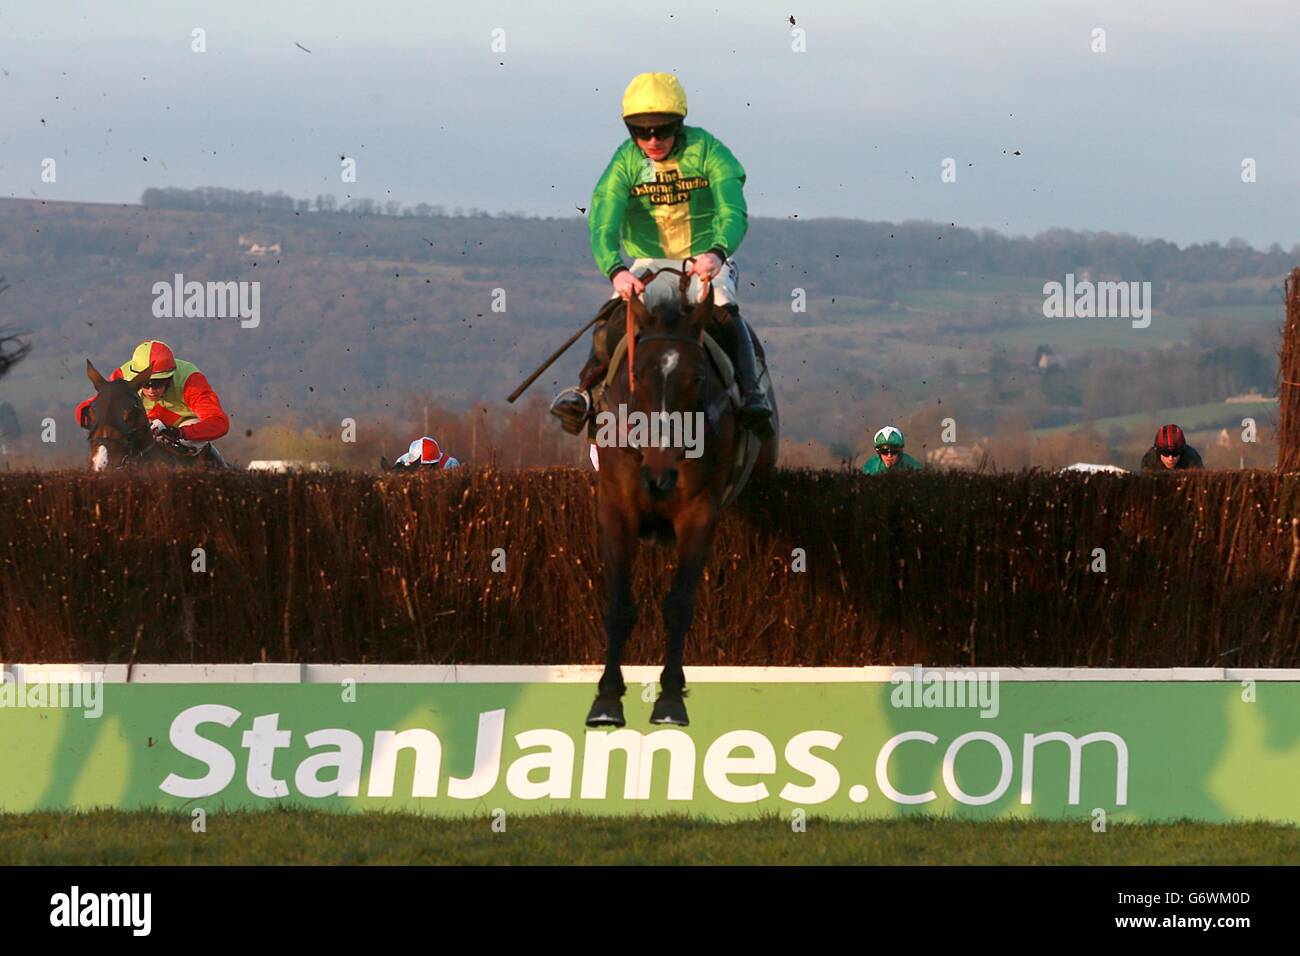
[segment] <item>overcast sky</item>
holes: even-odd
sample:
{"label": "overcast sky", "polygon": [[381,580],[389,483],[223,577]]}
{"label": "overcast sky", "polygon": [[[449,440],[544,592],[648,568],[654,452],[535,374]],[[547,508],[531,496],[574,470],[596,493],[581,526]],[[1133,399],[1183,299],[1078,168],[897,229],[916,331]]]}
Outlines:
{"label": "overcast sky", "polygon": [[[4,9],[0,52],[0,196],[136,203],[147,186],[219,186],[311,197],[323,193],[553,215],[576,215],[622,135],[619,99],[631,75],[647,70],[676,72],[690,97],[690,120],[725,140],[747,168],[750,208],[755,215],[937,220],[1025,235],[1056,227],[1125,232],[1184,243],[1241,237],[1256,245],[1300,243],[1300,3],[1290,0],[1126,0],[1122,2],[853,0],[683,4],[382,2],[16,0]],[[358,183],[340,182],[339,156],[357,157]],[[794,52],[790,14],[805,32],[806,52]],[[41,182],[41,162],[57,161],[57,183]],[[941,183],[941,162],[955,160],[958,182]],[[191,52],[193,29],[206,30],[206,53]],[[1257,183],[1242,183],[1242,161],[1257,163]],[[1105,31],[1106,53],[1090,50],[1097,28]],[[491,50],[495,29],[504,30],[505,53]]]}

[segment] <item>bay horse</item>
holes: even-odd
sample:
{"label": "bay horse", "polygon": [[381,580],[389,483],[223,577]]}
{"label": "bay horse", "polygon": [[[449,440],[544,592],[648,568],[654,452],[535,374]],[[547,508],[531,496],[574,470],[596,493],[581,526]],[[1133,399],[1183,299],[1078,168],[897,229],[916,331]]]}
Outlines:
{"label": "bay horse", "polygon": [[[634,346],[608,382],[600,405],[607,411],[623,406],[646,416],[680,413],[704,422],[703,439],[695,449],[638,443],[597,441],[599,460],[597,500],[599,547],[607,588],[606,663],[585,723],[590,727],[624,727],[622,661],[624,646],[638,617],[631,586],[632,569],[640,537],[674,544],[678,563],[662,612],[667,634],[666,659],[660,678],[661,692],[652,710],[651,723],[688,726],[683,659],[685,637],[694,616],[695,592],[709,554],[719,514],[726,501],[738,443],[743,437],[722,378],[704,346],[704,333],[713,323],[742,320],[714,302],[711,287],[701,303],[686,302],[690,275],[670,267],[644,277],[647,285],[665,271],[681,275],[678,299],[648,308],[634,295],[628,302],[627,335]],[[761,443],[754,470],[771,470],[775,464],[780,434],[774,397],[771,436]],[[754,339],[759,361],[765,366],[760,344]]]}
{"label": "bay horse", "polygon": [[105,380],[88,358],[86,364],[87,376],[96,389],[96,397],[88,407],[86,421],[82,424],[88,431],[90,468],[95,471],[138,464],[157,464],[186,467],[202,464],[213,464],[224,467],[224,462],[210,444],[199,450],[154,435],[139,392],[152,376],[152,369],[145,370],[128,379]]}

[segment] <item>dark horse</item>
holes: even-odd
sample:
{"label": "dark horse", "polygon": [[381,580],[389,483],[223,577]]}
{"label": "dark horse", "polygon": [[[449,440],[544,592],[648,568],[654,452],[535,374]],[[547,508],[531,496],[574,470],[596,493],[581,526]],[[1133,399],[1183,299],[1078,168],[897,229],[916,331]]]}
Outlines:
{"label": "dark horse", "polygon": [[[680,412],[682,417],[698,412],[706,424],[697,449],[658,446],[618,447],[596,436],[599,448],[598,497],[599,552],[604,566],[609,601],[606,616],[607,653],[605,669],[586,722],[589,727],[625,725],[622,698],[626,690],[621,671],[622,651],[638,617],[630,582],[639,538],[653,536],[664,543],[675,542],[677,566],[669,594],[661,607],[667,634],[666,661],[660,677],[661,692],[652,711],[651,723],[687,726],[689,721],[684,700],[685,677],[682,665],[685,635],[693,619],[696,588],[707,559],[721,508],[726,503],[738,442],[744,439],[722,380],[703,343],[703,333],[714,323],[742,320],[714,304],[711,292],[701,304],[685,303],[685,279],[678,299],[653,308],[653,315],[636,296],[629,303],[636,329],[632,389],[625,360],[605,391],[601,405],[607,416],[621,405],[645,415]],[[768,470],[775,466],[779,434],[775,413],[771,437],[762,442],[754,468]],[[611,326],[624,324],[622,306],[609,321]]]}
{"label": "dark horse", "polygon": [[100,471],[113,467],[141,464],[159,464],[185,467],[200,464],[211,464],[224,467],[224,462],[210,444],[200,450],[154,435],[139,393],[151,376],[153,370],[147,369],[130,379],[106,380],[87,359],[87,375],[98,393],[89,407],[83,427],[87,428],[90,448],[89,462],[93,470]]}

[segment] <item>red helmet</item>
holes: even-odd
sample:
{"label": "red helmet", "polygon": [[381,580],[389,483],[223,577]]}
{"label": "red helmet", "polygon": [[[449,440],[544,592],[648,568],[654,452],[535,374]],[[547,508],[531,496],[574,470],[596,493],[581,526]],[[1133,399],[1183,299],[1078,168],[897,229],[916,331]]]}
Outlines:
{"label": "red helmet", "polygon": [[1185,436],[1181,428],[1175,424],[1166,424],[1159,429],[1155,441],[1155,446],[1158,451],[1173,454],[1178,454],[1182,452],[1186,444]]}
{"label": "red helmet", "polygon": [[174,375],[176,368],[176,364],[173,352],[165,343],[157,340],[148,340],[137,345],[127,367],[134,376],[151,369],[151,378],[162,378]]}

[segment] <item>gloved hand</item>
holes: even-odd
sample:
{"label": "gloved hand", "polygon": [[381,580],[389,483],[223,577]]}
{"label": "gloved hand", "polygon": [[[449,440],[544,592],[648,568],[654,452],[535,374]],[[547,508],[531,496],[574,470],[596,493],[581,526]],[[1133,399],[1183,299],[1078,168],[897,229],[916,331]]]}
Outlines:
{"label": "gloved hand", "polygon": [[710,282],[722,271],[723,263],[717,254],[709,252],[696,257],[689,271],[698,278],[699,286],[699,302],[705,302],[710,297]]}
{"label": "gloved hand", "polygon": [[711,280],[719,274],[723,265],[722,260],[714,253],[708,252],[695,258],[691,271],[701,277],[701,281]]}
{"label": "gloved hand", "polygon": [[175,441],[181,440],[183,436],[179,428],[167,425],[157,419],[151,420],[150,426],[155,438],[163,438]]}
{"label": "gloved hand", "polygon": [[615,293],[625,300],[629,300],[634,295],[643,294],[646,285],[629,270],[625,270],[617,273],[611,280]]}

